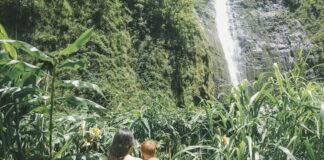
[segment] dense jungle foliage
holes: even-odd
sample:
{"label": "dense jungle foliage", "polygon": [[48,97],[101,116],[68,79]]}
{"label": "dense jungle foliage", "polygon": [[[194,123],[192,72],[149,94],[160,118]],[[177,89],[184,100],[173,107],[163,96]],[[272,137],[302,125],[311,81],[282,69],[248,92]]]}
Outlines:
{"label": "dense jungle foliage", "polygon": [[[10,37],[29,42],[45,51],[51,51],[60,49],[77,37],[82,31],[93,26],[94,32],[88,47],[82,48],[83,54],[77,54],[75,58],[86,58],[92,66],[85,70],[81,70],[76,74],[63,73],[62,78],[68,78],[72,77],[86,79],[91,82],[95,82],[101,86],[108,100],[97,100],[107,106],[139,107],[159,97],[169,98],[168,101],[180,106],[191,104],[194,100],[199,103],[199,97],[208,98],[212,95],[214,87],[209,74],[208,50],[200,33],[193,10],[194,0],[188,0],[175,1],[169,0],[152,1],[136,0],[114,0],[84,1],[72,0],[53,1],[39,0],[35,1],[23,0],[16,1],[2,0],[0,4],[0,11],[1,22],[7,29]],[[147,101],[142,101],[144,96]]]}
{"label": "dense jungle foliage", "polygon": [[[243,81],[228,94],[220,93],[222,99],[213,98],[216,88],[210,74],[209,49],[196,21],[196,16],[193,9],[197,0],[98,0],[94,1],[86,0],[15,0],[0,0],[0,41],[0,159],[105,159],[114,134],[118,129],[128,127],[134,132],[137,144],[148,138],[156,140],[159,144],[157,157],[161,159],[239,159],[324,159],[324,125],[324,92],[323,77],[308,76],[309,71],[323,66],[323,64],[309,66],[307,59],[313,54],[300,52],[294,63],[295,68],[288,72],[282,71],[279,65],[274,64],[271,72],[262,73],[255,82]],[[133,154],[140,157],[139,148],[135,146]],[[224,80],[226,76],[219,78]]]}
{"label": "dense jungle foliage", "polygon": [[[324,18],[323,20],[324,12],[324,1],[320,0],[284,0],[285,5],[289,8],[291,12],[293,17],[297,17],[300,22],[301,22],[308,34],[310,39],[311,39],[313,46],[313,50],[318,54],[314,54],[315,57],[311,59],[315,61],[311,63],[319,64],[324,62]],[[324,76],[324,71],[321,71],[321,75]]]}

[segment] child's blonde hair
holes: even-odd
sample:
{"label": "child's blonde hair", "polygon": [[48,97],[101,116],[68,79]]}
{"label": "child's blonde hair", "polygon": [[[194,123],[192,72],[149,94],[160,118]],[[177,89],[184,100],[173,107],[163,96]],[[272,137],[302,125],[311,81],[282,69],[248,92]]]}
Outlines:
{"label": "child's blonde hair", "polygon": [[141,149],[142,153],[152,156],[154,156],[156,152],[156,142],[152,140],[148,140],[144,141],[141,145]]}

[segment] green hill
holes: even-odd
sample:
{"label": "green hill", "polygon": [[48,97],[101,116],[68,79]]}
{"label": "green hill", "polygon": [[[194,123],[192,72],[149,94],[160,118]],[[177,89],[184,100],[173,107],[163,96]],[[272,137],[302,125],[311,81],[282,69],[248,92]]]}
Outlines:
{"label": "green hill", "polygon": [[[211,77],[210,51],[198,25],[194,8],[195,2],[186,0],[173,1],[169,0],[149,1],[139,0],[111,1],[113,0],[83,1],[74,0],[50,1],[43,0],[35,1],[21,0],[17,1],[3,0],[0,4],[0,21],[7,29],[11,38],[26,41],[45,51],[57,50],[76,39],[78,35],[88,28],[93,27],[94,33],[89,44],[80,51],[75,58],[84,58],[90,61],[90,67],[86,70],[80,70],[75,73],[62,73],[62,78],[70,79],[72,77],[85,79],[91,82],[95,82],[102,87],[104,94],[108,96],[108,101],[98,99],[99,103],[108,107],[121,105],[135,107],[139,107],[157,98],[162,98],[171,103],[178,106],[188,105],[199,102],[201,98],[208,99],[214,95],[214,82]],[[223,79],[224,76],[217,79]]]}

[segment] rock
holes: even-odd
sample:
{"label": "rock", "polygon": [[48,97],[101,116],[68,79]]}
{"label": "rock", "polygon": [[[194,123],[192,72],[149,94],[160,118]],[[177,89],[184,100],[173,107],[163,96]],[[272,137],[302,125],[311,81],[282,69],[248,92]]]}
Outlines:
{"label": "rock", "polygon": [[270,70],[272,67],[272,63],[276,62],[280,64],[282,69],[289,70],[294,58],[293,52],[302,49],[308,50],[310,43],[302,26],[297,20],[286,16],[288,12],[288,9],[284,7],[281,0],[264,1],[250,0],[245,0],[235,1],[230,1],[230,6],[232,10],[232,26],[231,30],[235,33],[233,35],[238,40],[241,47],[241,58],[239,61],[240,68],[246,68],[242,78],[246,78],[250,80],[256,79],[260,71]]}

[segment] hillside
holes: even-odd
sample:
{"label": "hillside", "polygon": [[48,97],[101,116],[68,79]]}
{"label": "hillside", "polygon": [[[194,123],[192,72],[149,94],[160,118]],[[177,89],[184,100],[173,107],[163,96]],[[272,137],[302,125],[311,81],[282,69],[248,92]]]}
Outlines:
{"label": "hillside", "polygon": [[103,0],[94,2],[86,1],[33,1],[21,0],[17,1],[5,0],[0,2],[0,21],[7,29],[11,38],[17,39],[29,42],[37,47],[46,51],[52,51],[60,49],[74,40],[81,33],[88,28],[93,27],[95,31],[88,46],[82,49],[75,57],[87,59],[90,63],[88,70],[80,70],[74,73],[62,73],[62,78],[68,79],[72,77],[85,79],[91,82],[95,82],[102,87],[104,94],[108,96],[108,101],[97,100],[102,104],[108,107],[121,105],[126,107],[139,107],[157,98],[161,98],[178,106],[188,105],[199,102],[201,98],[208,99],[214,95],[215,87],[213,79],[225,81],[224,74],[219,77],[211,77],[211,66],[214,62],[210,61],[211,52],[208,47],[205,39],[201,32],[193,8],[196,2],[187,0],[175,1],[146,1],[142,0],[132,1],[107,1]]}

